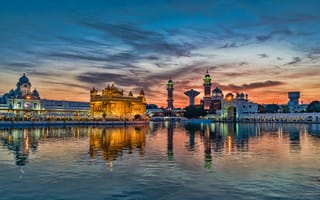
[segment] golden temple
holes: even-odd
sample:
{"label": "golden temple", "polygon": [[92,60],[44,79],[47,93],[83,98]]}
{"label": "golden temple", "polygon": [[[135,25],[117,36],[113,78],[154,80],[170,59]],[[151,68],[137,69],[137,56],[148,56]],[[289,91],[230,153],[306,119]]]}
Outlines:
{"label": "golden temple", "polygon": [[91,117],[97,119],[114,119],[139,120],[144,118],[146,111],[146,100],[145,95],[143,89],[142,89],[137,97],[134,97],[131,91],[125,97],[123,90],[118,90],[115,86],[113,82],[110,87],[110,84],[102,90],[101,93],[94,87],[90,92],[90,105]]}

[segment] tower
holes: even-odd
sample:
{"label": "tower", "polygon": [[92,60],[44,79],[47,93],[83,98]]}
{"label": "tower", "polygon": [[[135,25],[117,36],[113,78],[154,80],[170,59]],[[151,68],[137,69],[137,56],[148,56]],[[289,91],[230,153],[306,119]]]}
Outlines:
{"label": "tower", "polygon": [[186,91],[184,94],[189,97],[189,106],[194,105],[194,101],[195,97],[199,95],[201,93],[195,90],[191,89],[191,90]]}
{"label": "tower", "polygon": [[204,93],[203,102],[204,108],[205,110],[209,110],[210,109],[211,101],[211,78],[208,72],[208,69],[207,72],[203,80],[204,80],[203,87],[204,85]]}
{"label": "tower", "polygon": [[173,81],[170,79],[167,84],[168,97],[167,100],[167,109],[169,110],[173,110],[173,89],[174,91],[173,85]]}
{"label": "tower", "polygon": [[292,92],[288,92],[288,99],[289,97],[288,106],[290,111],[292,114],[295,110],[295,109],[298,105],[299,104],[300,92],[296,91]]}

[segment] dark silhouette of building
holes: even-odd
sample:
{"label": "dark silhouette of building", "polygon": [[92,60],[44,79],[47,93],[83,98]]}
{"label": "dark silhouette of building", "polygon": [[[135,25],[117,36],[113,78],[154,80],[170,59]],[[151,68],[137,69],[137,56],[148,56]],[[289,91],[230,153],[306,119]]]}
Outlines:
{"label": "dark silhouette of building", "polygon": [[194,101],[195,97],[199,95],[201,93],[195,90],[191,89],[191,90],[186,91],[184,94],[189,97],[189,103],[190,107],[192,105],[194,105]]}

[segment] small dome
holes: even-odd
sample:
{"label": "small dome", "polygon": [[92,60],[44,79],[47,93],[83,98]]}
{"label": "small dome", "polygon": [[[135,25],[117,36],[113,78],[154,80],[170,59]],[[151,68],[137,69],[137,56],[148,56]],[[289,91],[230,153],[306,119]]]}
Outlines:
{"label": "small dome", "polygon": [[215,88],[212,92],[212,93],[221,94],[222,92],[222,90],[220,88],[216,87]]}
{"label": "small dome", "polygon": [[208,74],[208,69],[207,72],[205,75],[204,79],[203,79],[205,84],[209,84],[211,82],[211,78],[209,72]]}
{"label": "small dome", "polygon": [[235,96],[231,93],[228,93],[225,97],[227,101],[232,101],[234,97]]}
{"label": "small dome", "polygon": [[35,88],[32,93],[32,96],[35,97],[39,97],[39,94],[37,90]]}
{"label": "small dome", "polygon": [[172,88],[173,86],[173,81],[170,79],[167,83],[168,88]]}
{"label": "small dome", "polygon": [[25,83],[29,83],[29,80],[25,74],[25,72],[21,78],[20,76],[19,83],[21,84]]}

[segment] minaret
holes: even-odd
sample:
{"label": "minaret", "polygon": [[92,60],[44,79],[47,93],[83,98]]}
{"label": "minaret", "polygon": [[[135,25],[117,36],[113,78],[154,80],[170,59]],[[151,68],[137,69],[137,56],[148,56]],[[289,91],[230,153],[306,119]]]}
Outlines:
{"label": "minaret", "polygon": [[205,110],[209,110],[210,109],[211,101],[211,78],[208,72],[208,69],[207,72],[203,80],[204,80],[203,87],[204,85],[204,95],[203,100],[204,108]]}
{"label": "minaret", "polygon": [[173,97],[173,89],[174,91],[173,85],[173,81],[170,79],[167,84],[168,97],[167,100],[167,109],[169,110],[173,110],[173,100],[174,102]]}
{"label": "minaret", "polygon": [[199,95],[201,93],[195,90],[191,89],[191,90],[186,91],[184,94],[189,97],[189,106],[194,105],[194,101],[195,97]]}

